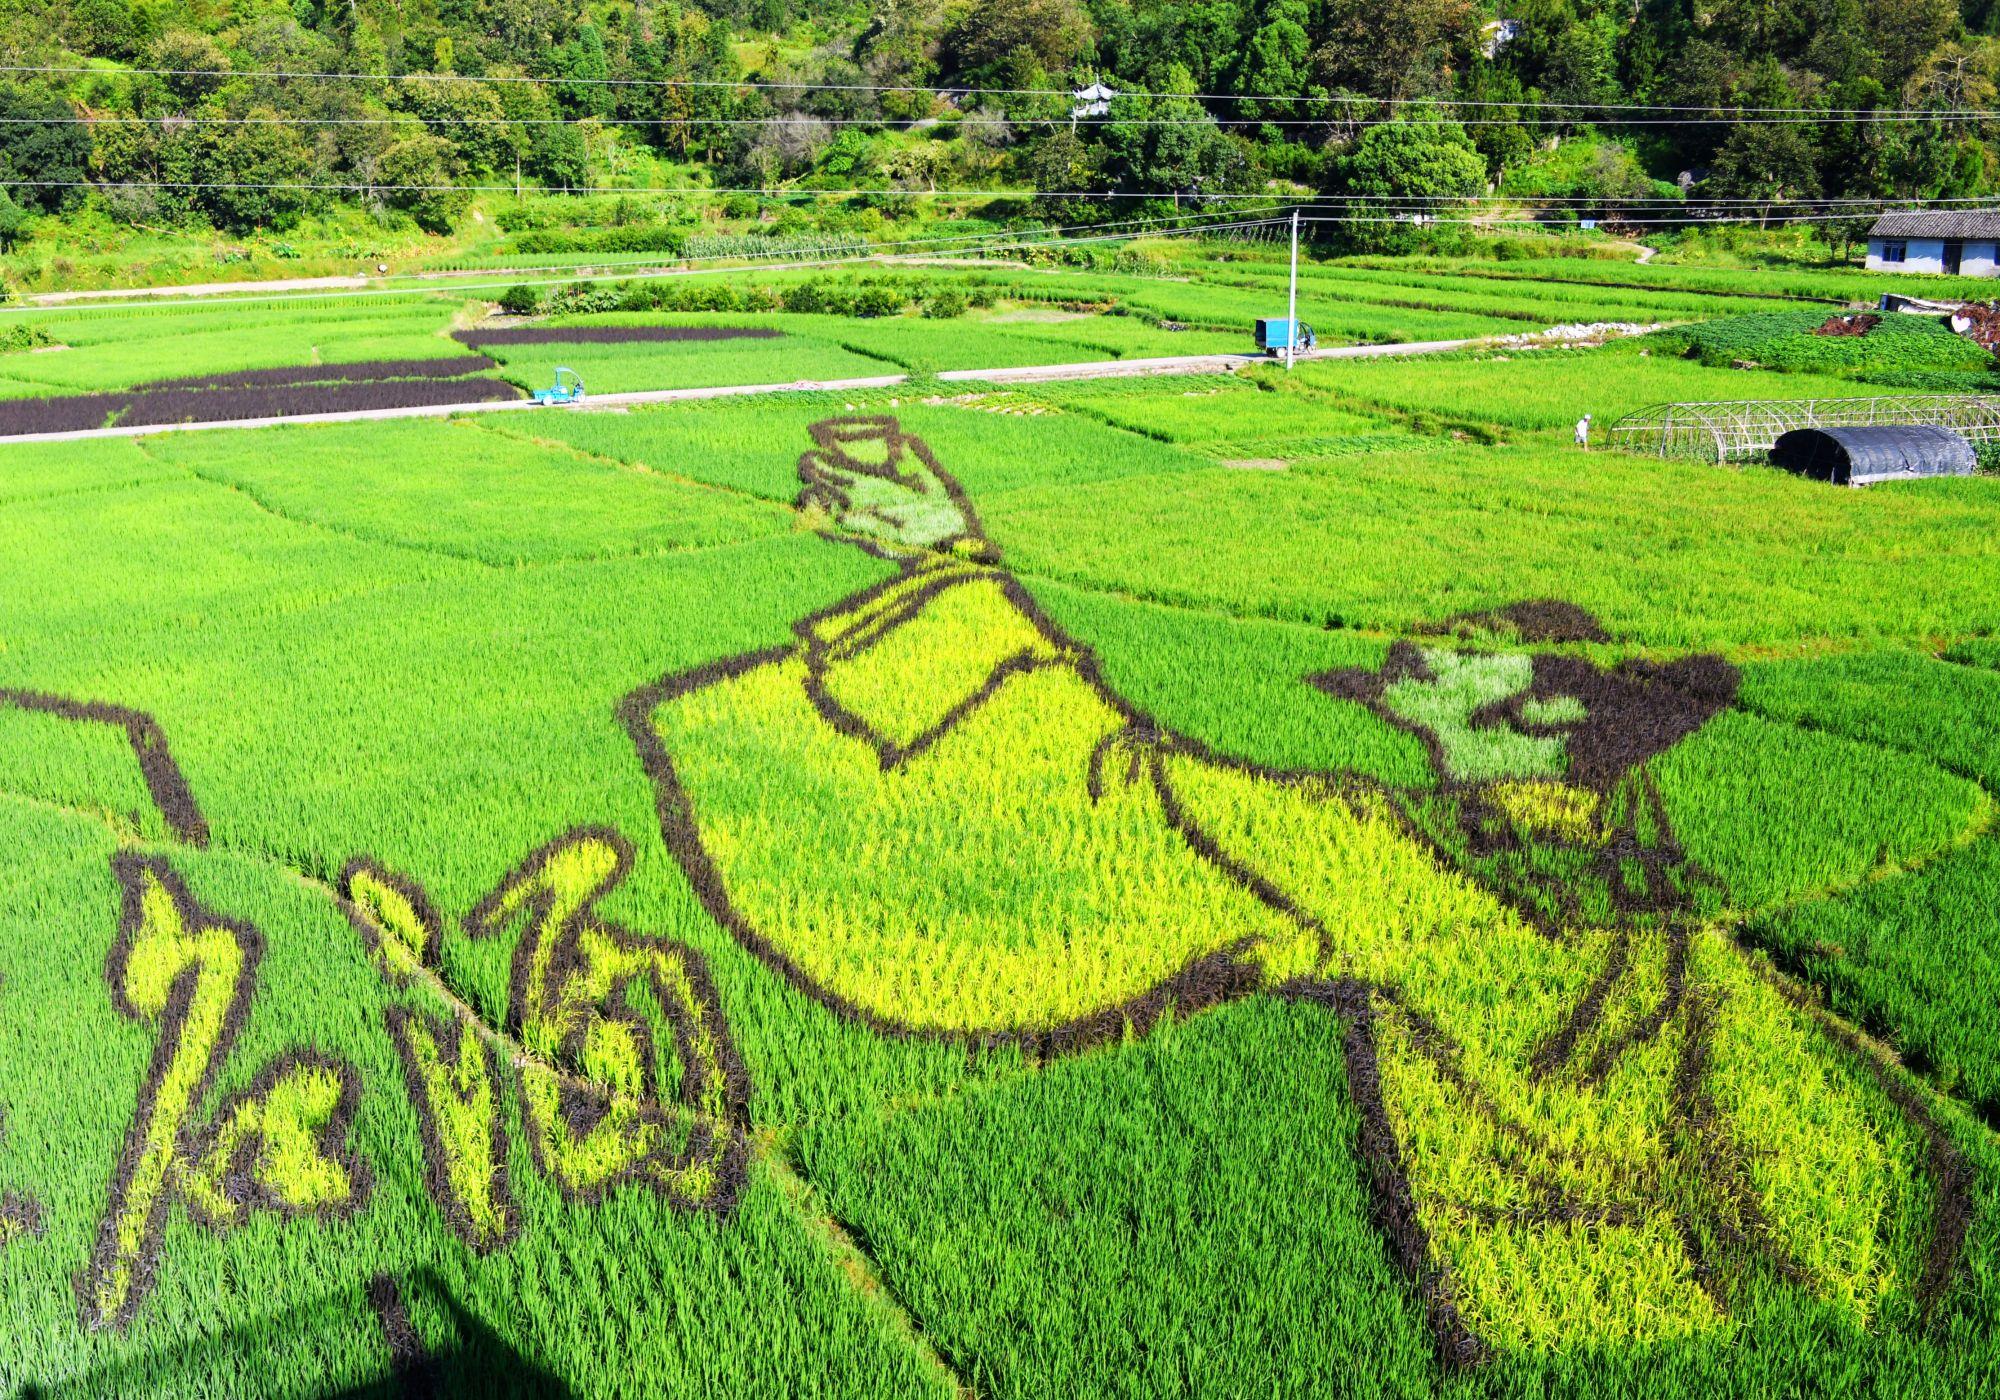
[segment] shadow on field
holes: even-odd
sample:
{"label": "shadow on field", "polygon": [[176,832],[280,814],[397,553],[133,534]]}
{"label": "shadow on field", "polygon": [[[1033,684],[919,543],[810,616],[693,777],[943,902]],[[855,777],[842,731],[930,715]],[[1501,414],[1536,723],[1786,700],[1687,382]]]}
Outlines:
{"label": "shadow on field", "polygon": [[369,1287],[369,1300],[392,1358],[392,1373],[368,1385],[324,1392],[326,1400],[431,1400],[435,1397],[507,1396],[533,1400],[554,1400],[572,1393],[559,1379],[530,1360],[483,1321],[466,1310],[442,1280],[428,1270],[400,1278],[380,1275]]}
{"label": "shadow on field", "polygon": [[[68,1400],[107,1395],[316,1394],[324,1400],[430,1400],[434,1397],[519,1397],[530,1400],[570,1396],[570,1389],[462,1306],[442,1279],[427,1270],[403,1276],[381,1275],[367,1286],[365,1301],[349,1293],[292,1308],[170,1350],[155,1351],[48,1384],[30,1384],[13,1393],[14,1400]],[[363,1384],[314,1389],[312,1372],[316,1363],[353,1371],[358,1342],[375,1351],[382,1378]]]}

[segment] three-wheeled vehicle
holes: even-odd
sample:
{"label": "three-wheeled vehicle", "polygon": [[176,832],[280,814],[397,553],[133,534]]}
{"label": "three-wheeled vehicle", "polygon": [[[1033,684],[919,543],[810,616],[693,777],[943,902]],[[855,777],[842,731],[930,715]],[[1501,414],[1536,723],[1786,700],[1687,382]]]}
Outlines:
{"label": "three-wheeled vehicle", "polygon": [[1296,353],[1310,352],[1316,345],[1316,337],[1312,328],[1305,323],[1283,318],[1260,318],[1255,323],[1256,337],[1259,350],[1273,356],[1281,356],[1288,347]]}
{"label": "three-wheeled vehicle", "polygon": [[533,391],[531,397],[535,404],[545,406],[570,405],[582,402],[585,397],[584,384],[579,374],[567,367],[558,367],[555,371],[555,382],[551,387]]}

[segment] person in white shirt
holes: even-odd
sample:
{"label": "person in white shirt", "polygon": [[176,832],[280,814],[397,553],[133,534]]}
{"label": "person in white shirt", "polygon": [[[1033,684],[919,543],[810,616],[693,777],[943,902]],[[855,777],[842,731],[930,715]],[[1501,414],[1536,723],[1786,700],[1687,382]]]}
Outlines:
{"label": "person in white shirt", "polygon": [[1577,446],[1587,450],[1589,445],[1589,434],[1592,417],[1587,413],[1575,424],[1574,439]]}

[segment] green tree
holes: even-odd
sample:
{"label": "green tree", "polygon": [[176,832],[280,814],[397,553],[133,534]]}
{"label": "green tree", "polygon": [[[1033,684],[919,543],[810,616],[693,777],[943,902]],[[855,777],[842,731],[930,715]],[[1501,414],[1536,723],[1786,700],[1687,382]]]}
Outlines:
{"label": "green tree", "polygon": [[9,83],[0,83],[0,181],[25,182],[10,186],[15,199],[44,213],[57,210],[79,194],[91,152],[91,138],[73,106],[65,99],[47,91],[33,90]]}
{"label": "green tree", "polygon": [[236,232],[265,228],[281,231],[290,228],[317,200],[317,169],[313,150],[297,129],[271,119],[279,115],[267,108],[255,108],[245,115],[259,119],[237,126],[201,128],[195,137],[200,204],[219,227]]}
{"label": "green tree", "polygon": [[1868,38],[1873,49],[1880,55],[1880,75],[1887,83],[1898,86],[1919,70],[1926,58],[1960,29],[1959,9],[1954,0],[1869,0],[1866,9]]}
{"label": "green tree", "polygon": [[498,88],[521,85],[469,83],[421,72],[395,84],[390,95],[396,109],[420,119],[429,134],[442,138],[453,152],[452,166],[458,171],[499,171],[511,167],[516,149]]}
{"label": "green tree", "polygon": [[529,128],[526,152],[523,159],[524,170],[550,189],[569,191],[587,187],[591,184],[588,146],[581,132],[571,125],[543,124]]}
{"label": "green tree", "polygon": [[131,58],[140,45],[143,28],[128,0],[74,0],[64,11],[64,28],[71,44],[81,53],[124,60]]}
{"label": "green tree", "polygon": [[184,29],[169,29],[152,42],[147,52],[147,66],[160,72],[162,81],[183,110],[224,85],[232,65],[227,55],[211,36]]}
{"label": "green tree", "polygon": [[30,217],[29,212],[11,198],[4,190],[0,190],[0,252],[11,252],[25,233]]}
{"label": "green tree", "polygon": [[943,39],[945,67],[967,82],[1031,87],[1017,80],[1031,70],[1056,74],[1067,73],[1087,51],[1095,33],[1092,24],[1077,0],[989,0],[968,10]]}
{"label": "green tree", "polygon": [[1175,65],[1165,76],[1160,95],[1146,98],[1121,97],[1113,100],[1110,116],[1097,133],[1103,152],[1101,168],[1119,190],[1154,193],[1163,197],[1208,196],[1242,189],[1247,182],[1248,164],[1239,146],[1222,132],[1213,117],[1193,95],[1193,77],[1186,68]]}
{"label": "green tree", "polygon": [[447,234],[470,203],[470,193],[452,183],[450,145],[439,137],[423,134],[396,143],[383,152],[378,173],[386,204],[409,213],[422,229],[433,234]]}
{"label": "green tree", "polygon": [[[1703,182],[1702,192],[1713,196],[1766,201],[1766,211],[1789,200],[1815,197],[1820,191],[1815,139],[1811,128],[1803,123],[1736,123],[1715,155],[1708,179]],[[1802,104],[1776,61],[1767,57],[1754,67],[1739,95],[1742,105],[1749,107],[1796,107]]]}
{"label": "green tree", "polygon": [[1367,128],[1340,166],[1345,192],[1362,197],[1343,229],[1350,244],[1365,251],[1400,252],[1428,244],[1444,246],[1460,238],[1459,224],[1436,221],[1462,219],[1466,201],[1484,191],[1485,162],[1461,125],[1422,111],[1413,119],[1401,119]]}
{"label": "green tree", "polygon": [[1100,178],[1100,153],[1067,128],[1058,128],[1053,134],[1032,146],[1019,157],[1019,173],[1024,182],[1041,193],[1034,199],[1037,215],[1059,225],[1088,224],[1107,218],[1107,202],[1084,193],[1096,189]]}
{"label": "green tree", "polygon": [[1537,127],[1530,125],[1538,118],[1538,111],[1530,104],[1530,93],[1512,69],[1483,61],[1471,69],[1463,89],[1467,101],[1497,105],[1470,109],[1478,113],[1490,113],[1493,120],[1468,122],[1467,133],[1487,161],[1489,170],[1497,180],[1506,170],[1526,160],[1535,149]]}
{"label": "green tree", "polygon": [[608,117],[614,107],[614,93],[605,81],[611,76],[602,36],[593,24],[580,25],[575,37],[556,51],[553,57],[553,69],[559,80],[556,86],[558,97],[567,113],[580,117]]}
{"label": "green tree", "polygon": [[1343,89],[1398,101],[1443,89],[1446,72],[1470,50],[1477,15],[1467,0],[1409,0],[1385,7],[1376,0],[1327,0],[1325,37],[1312,57],[1316,76],[1328,90]]}
{"label": "green tree", "polygon": [[[1307,28],[1311,16],[1306,0],[1263,0],[1243,47],[1235,85],[1237,92],[1256,94],[1303,94],[1310,78],[1311,40]],[[1292,102],[1255,101],[1244,103],[1246,114],[1275,122],[1293,117],[1298,109]]]}

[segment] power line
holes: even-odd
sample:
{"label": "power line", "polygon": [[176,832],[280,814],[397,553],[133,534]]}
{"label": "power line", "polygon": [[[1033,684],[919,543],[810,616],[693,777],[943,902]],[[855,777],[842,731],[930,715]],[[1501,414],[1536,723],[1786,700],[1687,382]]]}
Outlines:
{"label": "power line", "polygon": [[[651,89],[712,89],[797,92],[828,92],[945,97],[993,96],[1046,98],[1061,102],[1073,102],[1074,94],[1066,90],[819,82],[751,79],[537,77],[531,75],[432,73],[378,74],[333,71],[142,68],[101,69],[82,65],[3,65],[0,74],[77,75],[114,73],[139,76],[318,81],[495,83]],[[1921,119],[2000,120],[2000,111],[1963,108],[1876,108],[1736,107],[1627,103],[1589,103],[1436,97],[1397,100],[1355,94],[1217,93],[1176,93],[1134,89],[1118,91],[1116,97],[1146,100],[1185,100],[1331,106],[1398,106],[1452,110],[1498,110],[1645,113],[1684,121],[1704,118],[1733,122],[1743,116],[1807,115],[1817,120]]]}

